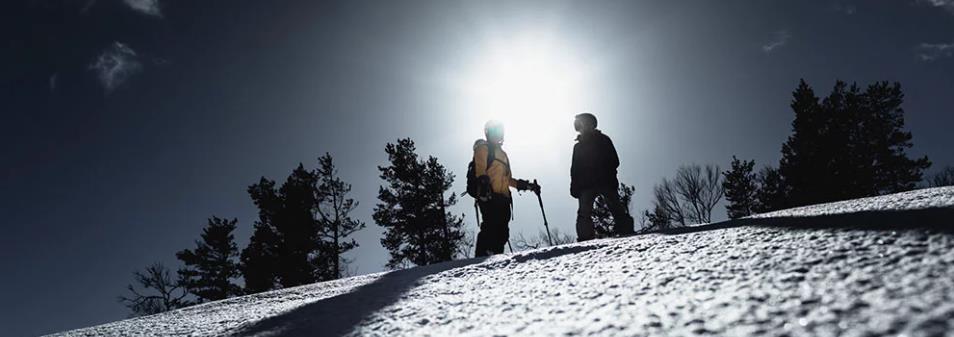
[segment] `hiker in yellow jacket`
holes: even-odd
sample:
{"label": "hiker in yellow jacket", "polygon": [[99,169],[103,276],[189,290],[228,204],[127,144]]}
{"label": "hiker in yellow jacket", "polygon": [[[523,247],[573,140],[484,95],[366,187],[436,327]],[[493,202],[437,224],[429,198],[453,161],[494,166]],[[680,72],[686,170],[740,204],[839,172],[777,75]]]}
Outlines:
{"label": "hiker in yellow jacket", "polygon": [[539,191],[539,185],[533,184],[526,180],[513,178],[509,159],[505,151],[501,148],[504,138],[504,129],[502,123],[495,121],[488,121],[485,125],[485,139],[477,140],[474,145],[474,158],[475,173],[486,192],[478,200],[478,205],[483,218],[477,238],[475,256],[486,256],[503,253],[504,247],[509,239],[509,222],[511,218],[512,202],[510,186],[522,191],[526,190]]}

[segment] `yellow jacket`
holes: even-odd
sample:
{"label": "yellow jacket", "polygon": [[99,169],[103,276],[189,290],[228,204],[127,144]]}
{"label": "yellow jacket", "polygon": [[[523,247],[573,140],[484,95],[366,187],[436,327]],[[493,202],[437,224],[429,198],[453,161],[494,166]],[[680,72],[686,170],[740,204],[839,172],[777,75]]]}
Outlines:
{"label": "yellow jacket", "polygon": [[513,179],[508,157],[506,153],[500,146],[500,144],[493,144],[494,148],[494,160],[488,169],[487,158],[489,153],[488,146],[490,145],[485,139],[478,139],[474,145],[474,153],[475,175],[478,177],[485,174],[489,176],[491,185],[492,192],[510,197],[510,192],[509,187],[516,187],[516,181]]}

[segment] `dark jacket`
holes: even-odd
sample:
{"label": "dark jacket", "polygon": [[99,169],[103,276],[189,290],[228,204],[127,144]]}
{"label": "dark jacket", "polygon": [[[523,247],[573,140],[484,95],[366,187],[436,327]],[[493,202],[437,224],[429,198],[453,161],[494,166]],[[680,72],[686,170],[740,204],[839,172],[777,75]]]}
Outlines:
{"label": "dark jacket", "polygon": [[581,191],[593,188],[610,188],[615,190],[618,186],[617,171],[619,160],[616,150],[610,138],[597,129],[587,134],[582,134],[577,137],[577,142],[574,147],[571,169],[571,195],[575,198],[579,197]]}

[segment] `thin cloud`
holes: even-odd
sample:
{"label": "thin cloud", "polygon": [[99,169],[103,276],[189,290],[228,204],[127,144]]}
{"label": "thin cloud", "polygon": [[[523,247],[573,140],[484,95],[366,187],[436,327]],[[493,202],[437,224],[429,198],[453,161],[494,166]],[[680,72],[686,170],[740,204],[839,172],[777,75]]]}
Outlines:
{"label": "thin cloud", "polygon": [[936,7],[943,8],[954,14],[954,0],[917,0],[918,3],[925,3],[931,6]]}
{"label": "thin cloud", "polygon": [[52,92],[56,90],[58,85],[58,73],[53,73],[55,74],[51,75],[48,82],[50,91]]}
{"label": "thin cloud", "polygon": [[762,50],[766,53],[770,53],[777,49],[782,47],[786,45],[788,41],[791,37],[791,34],[787,30],[783,30],[774,33],[772,39],[767,43],[762,46]]}
{"label": "thin cloud", "polygon": [[142,66],[138,59],[137,53],[132,49],[124,44],[119,42],[114,42],[112,45],[104,50],[89,67],[92,70],[96,71],[99,80],[108,94],[109,93],[120,86],[133,75],[141,71]]}
{"label": "thin cloud", "polygon": [[954,42],[950,43],[923,43],[918,46],[918,58],[923,61],[934,61],[942,58],[946,58],[954,56]]}
{"label": "thin cloud", "polygon": [[97,0],[87,0],[85,4],[80,11],[80,14],[84,14],[83,15],[87,14],[92,7],[96,4]]}
{"label": "thin cloud", "polygon": [[124,0],[124,3],[130,8],[140,13],[152,16],[161,17],[162,15],[159,0]]}
{"label": "thin cloud", "polygon": [[832,8],[833,11],[847,15],[852,15],[856,13],[857,12],[857,8],[855,5],[842,3],[838,2],[833,5]]}

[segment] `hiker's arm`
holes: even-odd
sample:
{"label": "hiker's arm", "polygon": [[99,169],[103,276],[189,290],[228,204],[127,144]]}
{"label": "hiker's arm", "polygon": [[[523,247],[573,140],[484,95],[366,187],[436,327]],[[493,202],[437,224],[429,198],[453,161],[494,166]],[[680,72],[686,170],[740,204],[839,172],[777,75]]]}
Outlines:
{"label": "hiker's arm", "polygon": [[611,139],[607,138],[607,146],[608,156],[610,167],[617,168],[619,167],[619,159],[618,154],[613,143]]}
{"label": "hiker's arm", "polygon": [[571,164],[571,176],[570,193],[573,198],[578,198],[579,194],[579,189],[577,185],[578,181],[577,176],[578,178],[578,153],[577,149],[580,144],[575,144]]}
{"label": "hiker's arm", "polygon": [[528,180],[511,178],[509,182],[510,186],[515,188],[520,191],[522,191],[530,189],[530,183]]}

